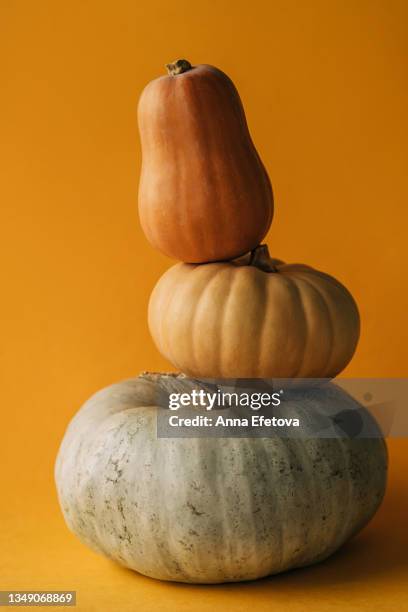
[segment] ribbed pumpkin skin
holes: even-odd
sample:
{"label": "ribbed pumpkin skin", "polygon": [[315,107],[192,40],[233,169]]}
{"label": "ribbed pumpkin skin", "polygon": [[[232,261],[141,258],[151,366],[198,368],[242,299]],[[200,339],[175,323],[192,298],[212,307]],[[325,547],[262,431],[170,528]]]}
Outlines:
{"label": "ribbed pumpkin skin", "polygon": [[359,335],[359,314],[354,300],[346,288],[332,277],[305,265],[277,263],[277,272],[265,272],[253,266],[225,262],[205,265],[178,264],[169,269],[159,280],[151,295],[148,314],[149,327],[157,348],[175,367],[190,376],[201,378],[331,378],[342,371],[350,360],[355,350]]}
{"label": "ribbed pumpkin skin", "polygon": [[[107,388],[90,399],[72,420],[61,445],[56,466],[56,479],[60,503],[68,526],[86,545],[123,565],[153,578],[183,582],[212,583],[248,580],[321,561],[330,555],[368,522],[379,506],[385,490],[387,462],[386,448],[383,439],[288,439],[278,437],[264,438],[157,438],[156,429],[157,409],[155,384],[142,379],[134,379]],[[316,411],[324,411],[329,392],[331,406],[342,410],[344,395],[335,387],[314,400]],[[286,406],[290,416],[302,418],[312,409],[299,399]]]}
{"label": "ribbed pumpkin skin", "polygon": [[268,231],[273,215],[273,198],[269,178],[250,137],[241,101],[233,83],[223,72],[211,66],[199,65],[182,74],[158,78],[147,85],[139,100],[138,119],[142,150],[142,167],[139,189],[139,210],[141,225],[150,243],[168,256],[187,262],[204,262],[234,258],[256,247]]}

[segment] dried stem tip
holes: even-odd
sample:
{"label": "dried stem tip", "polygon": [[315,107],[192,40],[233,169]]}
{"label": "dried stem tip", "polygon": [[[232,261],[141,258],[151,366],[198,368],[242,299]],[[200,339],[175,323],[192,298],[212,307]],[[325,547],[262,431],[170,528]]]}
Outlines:
{"label": "dried stem tip", "polygon": [[183,59],[179,59],[174,62],[167,64],[166,65],[167,70],[169,75],[174,76],[181,74],[188,71],[192,69],[192,65],[187,60]]}

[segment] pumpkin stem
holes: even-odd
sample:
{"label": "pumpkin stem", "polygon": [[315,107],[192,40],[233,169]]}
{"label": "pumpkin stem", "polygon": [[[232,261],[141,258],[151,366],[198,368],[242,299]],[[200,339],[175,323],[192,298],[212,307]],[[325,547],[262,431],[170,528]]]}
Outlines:
{"label": "pumpkin stem", "polygon": [[169,75],[174,76],[181,74],[188,71],[192,69],[192,66],[189,61],[188,61],[184,59],[179,59],[174,62],[165,65]]}
{"label": "pumpkin stem", "polygon": [[269,252],[267,244],[262,244],[253,249],[250,256],[249,265],[254,266],[265,272],[278,272],[277,268],[272,262]]}

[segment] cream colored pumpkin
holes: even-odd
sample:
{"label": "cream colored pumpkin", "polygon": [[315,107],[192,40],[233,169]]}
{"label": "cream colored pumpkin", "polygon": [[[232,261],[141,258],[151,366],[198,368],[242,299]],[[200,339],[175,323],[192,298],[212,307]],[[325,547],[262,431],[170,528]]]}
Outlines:
{"label": "cream colored pumpkin", "polygon": [[354,353],[359,335],[359,315],[354,299],[344,286],[334,278],[303,264],[286,264],[269,258],[267,246],[257,248],[251,260],[244,258],[235,261],[197,265],[180,263],[172,267],[160,278],[151,295],[148,314],[150,331],[158,349],[176,368],[191,376],[203,378],[332,378],[344,369]]}
{"label": "cream colored pumpkin", "polygon": [[[381,502],[385,490],[387,458],[384,440],[377,438],[368,439],[202,438],[157,438],[156,423],[158,411],[166,409],[156,407],[158,391],[171,385],[181,391],[186,391],[185,382],[167,375],[137,378],[114,385],[94,395],[72,420],[61,445],[56,466],[56,479],[60,503],[68,526],[88,546],[126,566],[153,578],[185,582],[208,583],[248,580],[321,561],[330,555],[368,522]],[[331,384],[317,391],[312,401],[299,389],[285,405],[288,414],[302,419],[312,411],[341,410],[355,401]]]}

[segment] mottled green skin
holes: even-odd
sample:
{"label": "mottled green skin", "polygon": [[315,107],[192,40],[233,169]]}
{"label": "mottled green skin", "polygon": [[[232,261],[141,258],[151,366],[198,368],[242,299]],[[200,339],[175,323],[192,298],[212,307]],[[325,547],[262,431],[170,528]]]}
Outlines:
{"label": "mottled green skin", "polygon": [[[157,383],[154,378],[135,378],[104,389],[92,397],[71,421],[61,446],[56,465],[56,479],[60,502],[68,526],[89,547],[140,573],[159,579],[195,583],[213,583],[249,580],[317,562],[329,556],[369,521],[380,504],[385,490],[387,463],[386,448],[383,439],[358,439],[200,438],[156,439],[156,403]],[[303,408],[293,403],[292,415],[301,414]]]}

